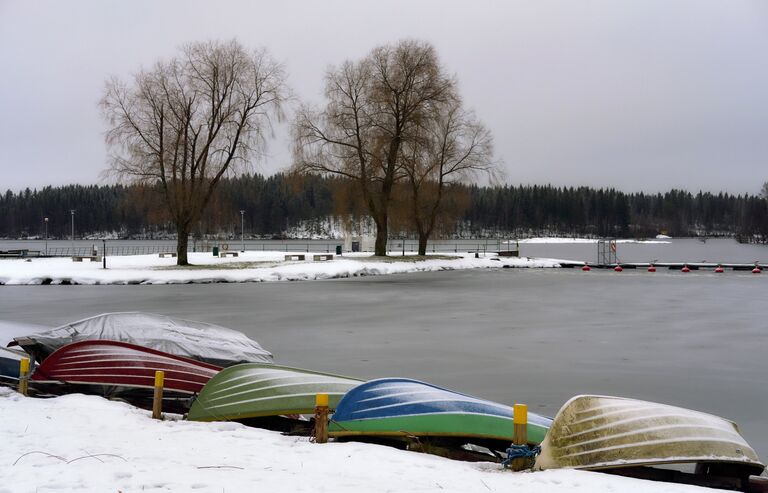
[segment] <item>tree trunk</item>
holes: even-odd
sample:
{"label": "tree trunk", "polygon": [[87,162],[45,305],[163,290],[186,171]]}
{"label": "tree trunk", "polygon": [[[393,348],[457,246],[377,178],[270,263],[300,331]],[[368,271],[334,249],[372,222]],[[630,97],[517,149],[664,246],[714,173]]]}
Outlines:
{"label": "tree trunk", "polygon": [[188,249],[188,241],[190,230],[188,225],[181,224],[177,224],[177,265],[181,266],[184,265],[189,265],[187,253]]}
{"label": "tree trunk", "polygon": [[418,253],[419,256],[425,256],[426,254],[427,246],[429,235],[425,232],[419,232],[419,236]]}
{"label": "tree trunk", "polygon": [[388,219],[386,214],[381,214],[376,216],[376,225],[377,231],[375,243],[375,256],[386,256],[387,252],[388,230]]}

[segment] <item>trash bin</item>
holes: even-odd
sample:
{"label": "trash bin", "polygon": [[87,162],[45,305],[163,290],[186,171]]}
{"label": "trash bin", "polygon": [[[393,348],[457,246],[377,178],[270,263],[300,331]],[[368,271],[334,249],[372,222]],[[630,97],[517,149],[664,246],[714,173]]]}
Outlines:
{"label": "trash bin", "polygon": [[336,250],[336,255],[342,255],[342,246],[340,245],[336,245],[335,252]]}
{"label": "trash bin", "polygon": [[213,256],[216,256],[216,258],[219,254],[219,248],[218,246],[214,246],[212,252],[213,250]]}

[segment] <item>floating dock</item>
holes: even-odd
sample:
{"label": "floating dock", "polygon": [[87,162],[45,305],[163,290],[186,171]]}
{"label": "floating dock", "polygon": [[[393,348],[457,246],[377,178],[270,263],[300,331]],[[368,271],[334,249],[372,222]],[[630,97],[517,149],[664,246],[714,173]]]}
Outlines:
{"label": "floating dock", "polygon": [[726,263],[704,262],[662,262],[646,263],[624,262],[605,264],[593,263],[577,261],[564,261],[559,263],[561,268],[581,268],[586,265],[595,269],[615,269],[620,266],[623,269],[647,269],[653,266],[659,269],[666,268],[670,270],[681,270],[686,267],[690,270],[714,270],[720,267],[727,270],[740,271],[752,271],[756,268],[763,270],[768,268],[768,264],[762,263]]}

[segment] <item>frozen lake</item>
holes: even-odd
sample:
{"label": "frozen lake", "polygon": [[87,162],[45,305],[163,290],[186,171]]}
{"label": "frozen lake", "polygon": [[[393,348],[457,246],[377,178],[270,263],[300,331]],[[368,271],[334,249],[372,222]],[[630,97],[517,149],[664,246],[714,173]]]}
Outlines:
{"label": "frozen lake", "polygon": [[293,283],[228,284],[149,286],[17,286],[0,288],[0,319],[52,325],[108,311],[148,311],[216,323],[244,331],[274,353],[278,363],[362,377],[407,376],[506,403],[527,402],[533,411],[551,415],[571,396],[581,393],[620,395],[658,401],[706,411],[735,420],[763,459],[768,458],[768,357],[767,274],[731,273],[720,275],[709,273],[582,272],[578,270],[504,270],[443,272]]}
{"label": "frozen lake", "polygon": [[[732,239],[709,239],[704,242],[689,238],[665,240],[661,242],[618,243],[617,255],[620,262],[700,262],[745,263],[768,263],[768,245],[741,244]],[[592,262],[597,262],[597,245],[593,243],[527,243],[519,243],[521,256],[553,258]],[[246,250],[303,251],[334,252],[337,245],[343,244],[342,240],[245,240]],[[108,255],[144,254],[175,250],[175,240],[107,240],[106,245]],[[470,240],[440,240],[429,244],[428,251],[446,252],[478,250],[492,252],[509,249],[504,239],[474,239]],[[82,254],[93,247],[102,248],[102,240],[48,240],[48,252],[54,255],[70,256],[75,248]],[[27,249],[45,252],[46,244],[45,240],[0,240],[0,250]],[[242,249],[241,241],[231,239],[218,241],[211,240],[195,243],[197,251],[209,251],[213,245],[226,245],[233,250]],[[391,253],[395,255],[403,249],[402,240],[390,240],[388,244]],[[407,239],[405,246],[407,250],[417,250],[417,242]],[[194,243],[190,241],[190,249]]]}

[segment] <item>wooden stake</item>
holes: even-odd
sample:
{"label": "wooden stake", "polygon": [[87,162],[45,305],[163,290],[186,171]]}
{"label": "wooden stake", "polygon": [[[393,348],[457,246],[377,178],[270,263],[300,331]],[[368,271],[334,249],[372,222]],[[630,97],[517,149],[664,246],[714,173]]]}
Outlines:
{"label": "wooden stake", "polygon": [[[528,441],[527,438],[527,405],[523,404],[514,404],[513,421],[514,428],[513,435],[513,443],[516,445],[526,445]],[[519,471],[525,469],[528,462],[528,458],[514,458],[511,464],[513,471]]]}
{"label": "wooden stake", "polygon": [[158,420],[162,419],[162,402],[163,398],[164,376],[164,371],[159,370],[155,372],[154,392],[153,403],[152,418]]}
{"label": "wooden stake", "polygon": [[27,396],[28,394],[28,386],[29,376],[30,360],[27,358],[21,358],[19,365],[20,370],[19,373],[19,383],[18,390],[22,395]]}
{"label": "wooden stake", "polygon": [[329,399],[327,394],[316,394],[315,421],[315,439],[316,443],[327,443],[328,439],[328,431]]}

